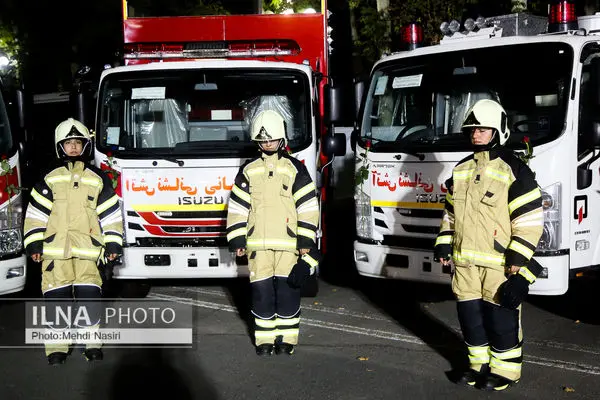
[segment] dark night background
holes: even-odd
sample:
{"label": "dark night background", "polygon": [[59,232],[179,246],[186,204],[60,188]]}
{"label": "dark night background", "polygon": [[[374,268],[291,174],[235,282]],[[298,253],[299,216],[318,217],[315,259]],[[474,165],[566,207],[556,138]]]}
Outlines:
{"label": "dark night background", "polygon": [[[23,59],[21,74],[29,93],[42,93],[71,89],[72,75],[78,65],[85,64],[92,67],[93,76],[98,76],[104,64],[117,62],[122,43],[122,29],[121,20],[122,6],[120,0],[60,0],[52,2],[39,0],[2,0],[0,7],[0,19],[3,25],[16,26],[27,56]],[[341,85],[350,85],[354,76],[368,74],[371,65],[353,61],[350,31],[350,10],[347,0],[329,0],[328,7],[335,14],[336,42],[335,51],[331,58],[331,76]],[[130,0],[129,4],[135,7],[136,11],[147,10],[150,15],[168,15],[197,6],[200,0]],[[479,0],[468,5],[465,9],[464,17],[482,15],[497,15],[510,9],[510,0]],[[220,4],[234,14],[247,12],[257,0],[221,0]],[[578,5],[578,14],[585,14],[584,6],[599,2],[579,0]],[[347,67],[354,64],[354,68]]]}

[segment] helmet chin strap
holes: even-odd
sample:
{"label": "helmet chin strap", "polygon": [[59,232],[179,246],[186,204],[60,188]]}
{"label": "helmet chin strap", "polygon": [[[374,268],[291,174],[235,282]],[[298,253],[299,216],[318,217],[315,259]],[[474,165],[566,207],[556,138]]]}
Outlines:
{"label": "helmet chin strap", "polygon": [[80,139],[85,142],[82,147],[82,149],[79,155],[73,156],[69,156],[66,151],[64,147],[65,141],[61,142],[60,146],[65,156],[70,159],[74,161],[81,160],[83,160],[83,156],[87,147],[91,145],[90,140]]}

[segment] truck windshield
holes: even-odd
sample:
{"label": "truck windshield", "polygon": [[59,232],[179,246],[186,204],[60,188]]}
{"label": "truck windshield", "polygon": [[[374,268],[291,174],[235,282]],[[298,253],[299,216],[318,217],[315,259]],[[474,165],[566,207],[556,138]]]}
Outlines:
{"label": "truck windshield", "polygon": [[461,131],[461,125],[467,110],[477,101],[484,98],[498,100],[506,110],[511,134],[507,147],[523,148],[522,139],[527,136],[534,146],[556,139],[563,131],[573,63],[573,50],[568,44],[557,42],[524,44],[449,52],[395,60],[380,65],[372,77],[362,120],[362,137],[374,139],[374,149],[394,151],[403,148],[425,151],[463,151],[469,149],[470,141]]}
{"label": "truck windshield", "polygon": [[255,115],[262,110],[271,109],[278,111],[286,121],[288,144],[292,151],[298,151],[311,144],[311,131],[310,116],[311,104],[308,77],[301,72],[283,69],[263,71],[244,69],[210,70],[183,70],[170,69],[109,74],[104,80],[100,89],[98,132],[98,146],[103,150],[139,156],[174,155],[182,157],[242,156],[257,147],[250,139],[249,125]]}
{"label": "truck windshield", "polygon": [[12,135],[8,113],[4,102],[2,93],[0,93],[0,154],[4,155],[8,155],[13,146]]}

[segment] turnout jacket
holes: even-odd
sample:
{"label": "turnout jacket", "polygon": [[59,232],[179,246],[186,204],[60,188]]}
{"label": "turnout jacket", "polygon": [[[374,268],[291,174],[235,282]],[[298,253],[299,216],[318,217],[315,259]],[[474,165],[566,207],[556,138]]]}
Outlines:
{"label": "turnout jacket", "polygon": [[521,266],[521,274],[532,283],[542,270],[538,263],[534,263],[527,268],[540,239],[543,229],[543,215],[540,189],[530,168],[511,151],[499,149],[487,151],[477,152],[459,162],[453,170],[452,177],[445,183],[448,189],[440,231],[435,242],[435,259],[452,257],[455,264],[464,266],[470,264],[501,269],[505,266]]}
{"label": "turnout jacket", "polygon": [[39,253],[43,254],[44,259],[64,259],[77,258],[97,261],[102,256],[102,252],[120,254],[122,250],[123,236],[122,216],[118,196],[114,193],[111,182],[105,174],[98,169],[81,161],[73,162],[69,161],[51,171],[33,188],[24,223],[24,245],[28,255]]}
{"label": "turnout jacket", "polygon": [[263,153],[242,165],[237,175],[229,198],[227,220],[227,239],[231,250],[245,248],[250,251],[257,250],[273,250],[294,251],[299,248],[316,248],[316,235],[319,219],[319,207],[315,187],[305,166],[301,162],[281,151],[272,155]]}

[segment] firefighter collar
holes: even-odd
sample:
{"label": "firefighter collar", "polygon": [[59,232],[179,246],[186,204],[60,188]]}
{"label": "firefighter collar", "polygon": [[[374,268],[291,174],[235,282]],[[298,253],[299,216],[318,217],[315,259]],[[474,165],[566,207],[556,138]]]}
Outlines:
{"label": "firefighter collar", "polygon": [[480,151],[482,152],[478,152],[474,153],[474,158],[476,162],[481,163],[486,163],[490,160],[490,156],[489,151]]}

